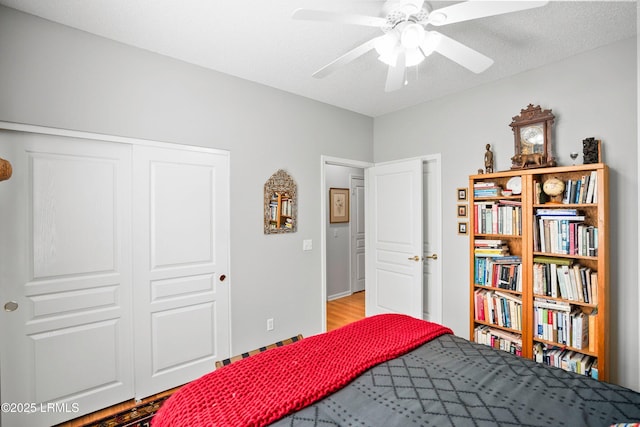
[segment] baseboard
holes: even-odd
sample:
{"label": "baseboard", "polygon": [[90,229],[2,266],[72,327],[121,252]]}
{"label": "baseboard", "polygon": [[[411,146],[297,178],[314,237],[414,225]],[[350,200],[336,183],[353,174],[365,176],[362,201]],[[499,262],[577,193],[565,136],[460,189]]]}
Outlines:
{"label": "baseboard", "polygon": [[327,301],[331,301],[337,299],[345,297],[352,295],[352,292],[350,291],[346,291],[341,293],[331,295],[327,297]]}

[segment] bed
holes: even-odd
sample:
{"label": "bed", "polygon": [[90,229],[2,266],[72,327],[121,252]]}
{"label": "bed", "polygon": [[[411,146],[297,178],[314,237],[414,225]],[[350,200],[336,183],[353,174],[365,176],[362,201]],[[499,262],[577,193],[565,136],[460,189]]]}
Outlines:
{"label": "bed", "polygon": [[224,367],[186,385],[165,402],[152,421],[152,427],[185,426],[467,426],[602,426],[640,422],[640,394],[625,388],[548,366],[454,336],[451,331],[443,326],[401,315],[389,314],[370,317],[337,330],[304,339],[288,346],[272,349]]}

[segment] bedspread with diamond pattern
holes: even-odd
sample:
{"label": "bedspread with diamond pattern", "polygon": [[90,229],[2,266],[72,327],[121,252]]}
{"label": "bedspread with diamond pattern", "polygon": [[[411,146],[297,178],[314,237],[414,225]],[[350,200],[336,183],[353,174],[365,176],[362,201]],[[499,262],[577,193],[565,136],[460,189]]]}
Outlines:
{"label": "bedspread with diamond pattern", "polygon": [[457,426],[608,426],[615,423],[640,422],[640,394],[625,388],[546,366],[451,335],[443,335],[404,355],[380,364],[366,371],[346,387],[316,403],[276,422],[273,426],[319,427],[324,426]]}

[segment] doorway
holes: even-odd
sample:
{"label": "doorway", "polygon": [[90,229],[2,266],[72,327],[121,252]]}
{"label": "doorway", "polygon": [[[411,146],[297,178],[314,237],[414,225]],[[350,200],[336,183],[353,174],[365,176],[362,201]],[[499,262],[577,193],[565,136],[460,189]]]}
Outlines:
{"label": "doorway", "polygon": [[[322,329],[328,328],[328,314],[332,316],[331,323],[343,315],[336,316],[336,307],[340,307],[342,302],[354,302],[348,300],[340,301],[343,297],[348,297],[359,288],[352,286],[358,276],[354,258],[359,253],[354,246],[359,245],[352,232],[351,238],[344,240],[345,247],[337,250],[334,244],[336,239],[336,228],[339,237],[350,229],[345,226],[343,230],[329,223],[329,209],[328,198],[329,190],[332,186],[331,175],[337,170],[342,170],[342,173],[348,175],[346,171],[353,167],[365,170],[375,165],[370,163],[322,156],[322,169],[321,173],[323,190],[321,209],[323,213],[321,240],[322,284]],[[423,318],[430,321],[442,322],[442,302],[441,263],[438,259],[441,252],[442,233],[441,229],[442,215],[440,154],[420,157],[423,168],[423,232],[424,232],[422,257],[423,263],[423,285],[424,289]],[[350,266],[339,272],[327,268],[331,263],[327,261],[337,253],[351,260]],[[352,284],[339,289],[329,285],[329,280],[334,281],[337,274],[344,274],[337,282]],[[364,204],[361,212],[352,206],[350,213],[364,216]],[[358,184],[351,180],[349,185],[351,195]],[[363,192],[367,185],[366,178],[361,182]],[[363,259],[365,250],[363,246],[361,251]],[[351,220],[351,232],[355,226]],[[364,292],[361,292],[362,299],[364,301]]]}

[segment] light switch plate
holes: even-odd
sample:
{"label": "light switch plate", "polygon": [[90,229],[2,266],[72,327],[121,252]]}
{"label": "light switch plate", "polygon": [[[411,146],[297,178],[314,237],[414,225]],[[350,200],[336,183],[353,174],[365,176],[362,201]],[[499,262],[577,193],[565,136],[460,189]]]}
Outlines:
{"label": "light switch plate", "polygon": [[303,251],[308,251],[312,250],[312,240],[310,239],[306,239],[304,240],[303,241]]}

